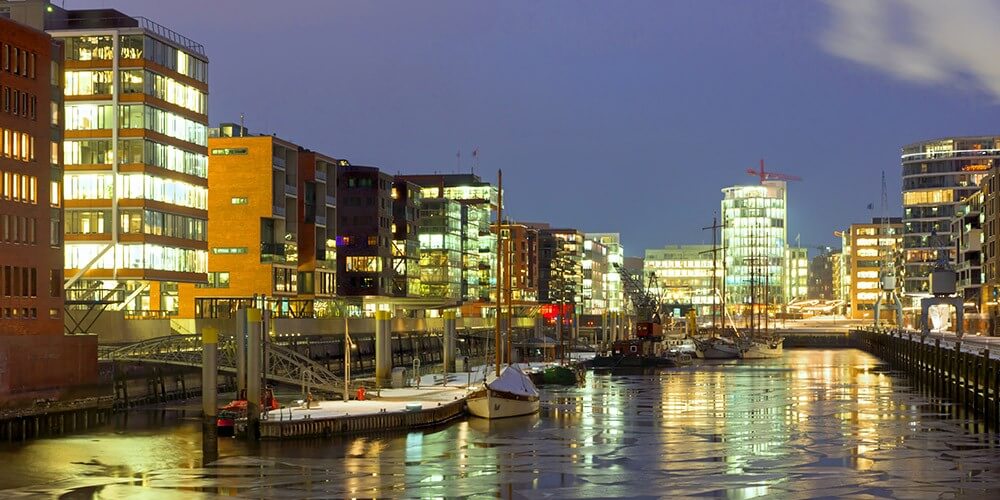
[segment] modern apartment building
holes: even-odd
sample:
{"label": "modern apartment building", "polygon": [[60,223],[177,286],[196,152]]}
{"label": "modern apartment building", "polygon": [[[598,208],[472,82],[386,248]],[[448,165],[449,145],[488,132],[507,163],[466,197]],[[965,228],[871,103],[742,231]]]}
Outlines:
{"label": "modern apartment building", "polygon": [[624,265],[624,252],[619,233],[586,233],[585,238],[599,243],[607,249],[608,271],[604,280],[606,307],[609,312],[618,312],[623,311],[627,300],[624,296],[624,291],[620,275],[616,267]]}
{"label": "modern apartment building", "polygon": [[903,222],[901,218],[892,217],[888,218],[873,218],[872,223],[852,224],[849,230],[849,243],[844,250],[849,253],[849,296],[851,315],[852,319],[874,319],[874,305],[881,292],[881,277],[887,266],[897,272],[900,265],[899,253],[903,243]]}
{"label": "modern apartment building", "polygon": [[177,282],[206,282],[208,262],[207,233],[207,129],[208,59],[202,45],[146,18],[129,16],[113,9],[67,10],[41,0],[9,1],[0,2],[11,18],[45,31],[64,43],[64,108],[51,111],[63,113],[66,130],[64,140],[65,257],[66,287],[74,297],[123,296],[121,308],[136,311],[162,311],[168,314],[177,311]]}
{"label": "modern apartment building", "polygon": [[62,46],[45,33],[0,17],[0,155],[0,407],[17,406],[39,399],[57,399],[73,395],[74,389],[97,382],[97,345],[95,336],[65,334],[64,323],[62,209],[61,189],[62,171],[60,146],[63,126],[61,108]]}
{"label": "modern apartment building", "polygon": [[722,215],[722,245],[725,249],[724,254],[726,274],[727,307],[738,310],[753,300],[758,304],[768,303],[770,307],[787,302],[785,280],[787,236],[787,210],[786,183],[782,181],[765,181],[759,185],[735,186],[722,189],[724,197],[721,203]]}
{"label": "modern apartment building", "polygon": [[982,292],[983,280],[983,218],[984,190],[980,189],[960,202],[956,209],[956,214],[951,223],[952,244],[955,252],[955,260],[954,265],[957,276],[957,288],[966,303],[978,312],[985,310],[985,302],[989,299],[984,298]]}
{"label": "modern apartment building", "polygon": [[946,252],[945,260],[954,264],[957,260],[957,251],[952,244],[952,220],[958,213],[959,204],[978,190],[983,178],[995,167],[1000,154],[1000,136],[977,136],[944,138],[913,143],[902,148],[901,158],[904,237],[905,264],[903,287],[907,295],[928,295],[928,275],[938,260],[940,252]]}
{"label": "modern apartment building", "polygon": [[399,179],[421,186],[421,219],[429,217],[427,228],[421,228],[420,244],[421,252],[431,249],[433,257],[422,258],[421,281],[421,286],[428,297],[454,297],[454,268],[456,252],[461,262],[461,271],[459,279],[459,299],[461,303],[492,302],[496,284],[496,237],[492,225],[497,204],[498,189],[474,174],[426,174],[422,175],[400,175]]}
{"label": "modern apartment building", "polygon": [[466,255],[463,251],[463,204],[458,201],[441,197],[426,198],[421,204],[419,221],[420,229],[419,239],[420,247],[419,275],[421,296],[457,302],[461,302],[463,297],[463,276],[465,269]]}
{"label": "modern apartment building", "polygon": [[804,299],[808,297],[809,279],[809,272],[808,249],[799,247],[788,247],[786,251],[785,264],[784,269],[785,275],[783,282],[785,287],[784,296],[788,302],[796,299]]}
{"label": "modern apartment building", "polygon": [[583,244],[584,254],[581,262],[583,276],[581,298],[581,314],[601,316],[608,311],[608,278],[613,272],[616,276],[618,272],[614,270],[609,262],[608,248],[598,241],[585,237]]}
{"label": "modern apartment building", "polygon": [[207,283],[180,285],[179,316],[184,318],[229,317],[241,306],[257,300],[258,307],[265,303],[275,317],[303,317],[328,310],[335,291],[336,190],[338,163],[333,157],[309,150],[287,140],[270,135],[253,135],[241,125],[223,124],[211,132],[208,142],[211,170],[208,180],[208,230],[210,234]]}
{"label": "modern apartment building", "polygon": [[652,275],[653,281],[649,291],[655,296],[660,297],[662,302],[674,316],[679,317],[693,309],[702,319],[712,316],[713,303],[718,305],[716,312],[721,322],[721,298],[723,282],[723,262],[718,257],[714,262],[715,286],[718,292],[713,294],[713,258],[711,245],[669,245],[662,248],[646,249],[642,276],[647,282]]}
{"label": "modern apartment building", "polygon": [[834,261],[839,258],[839,253],[834,253],[831,247],[825,247],[821,249],[820,254],[813,257],[810,262],[809,271],[807,297],[811,299],[832,300],[836,298],[834,287]]}
{"label": "modern apartment building", "polygon": [[511,255],[510,265],[512,276],[512,289],[511,298],[516,307],[529,308],[537,304],[538,292],[538,247],[539,241],[538,230],[524,224],[514,223],[503,224],[508,231],[505,237],[510,249]]}
{"label": "modern apartment building", "polygon": [[584,234],[573,228],[553,228],[543,223],[525,223],[530,227],[537,229],[539,236],[539,282],[538,303],[543,304],[554,304],[561,303],[576,306],[582,304],[583,271],[582,267]]}
{"label": "modern apartment building", "polygon": [[397,178],[393,181],[392,194],[393,218],[391,223],[392,243],[393,296],[404,297],[421,296],[421,258],[419,234],[421,229],[420,222],[420,213],[422,202],[419,185]]}
{"label": "modern apartment building", "polygon": [[392,295],[393,270],[391,265],[392,253],[392,197],[393,177],[375,167],[348,165],[340,168],[337,195],[339,201],[336,248],[337,276],[336,288],[338,296],[376,296],[387,297]]}

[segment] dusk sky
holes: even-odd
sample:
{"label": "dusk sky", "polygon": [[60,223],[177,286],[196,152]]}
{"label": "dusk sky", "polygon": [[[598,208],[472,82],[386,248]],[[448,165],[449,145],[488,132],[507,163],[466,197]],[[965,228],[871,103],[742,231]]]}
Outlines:
{"label": "dusk sky", "polygon": [[210,61],[210,122],[238,121],[242,112],[252,133],[271,133],[352,163],[377,166],[391,173],[454,172],[459,149],[462,172],[472,168],[471,151],[479,147],[479,174],[493,182],[497,168],[504,168],[506,209],[516,218],[596,232],[621,231],[627,255],[642,255],[643,249],[671,244],[711,242],[711,235],[700,228],[711,224],[725,186],[756,181],[744,172],[764,157],[770,170],[803,176],[804,182],[789,183],[789,240],[801,233],[801,245],[839,245],[832,232],[871,217],[869,202],[879,210],[881,172],[887,173],[890,215],[901,214],[899,151],[903,144],[943,136],[1000,133],[1000,68],[995,61],[1000,42],[1000,2],[988,0],[949,1],[944,9],[940,0],[850,1],[502,1],[426,1],[66,0],[65,8],[107,7],[154,20],[205,45]]}

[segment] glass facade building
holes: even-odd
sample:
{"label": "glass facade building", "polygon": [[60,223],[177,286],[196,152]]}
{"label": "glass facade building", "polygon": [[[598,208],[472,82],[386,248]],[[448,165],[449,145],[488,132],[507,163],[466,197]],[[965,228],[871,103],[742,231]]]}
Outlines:
{"label": "glass facade building", "polygon": [[915,143],[902,148],[901,162],[902,172],[903,244],[905,264],[903,275],[903,292],[908,295],[929,295],[929,274],[940,256],[955,264],[958,252],[952,244],[953,233],[951,224],[960,203],[978,190],[983,179],[995,166],[1000,154],[1000,137],[993,136],[943,138]]}
{"label": "glass facade building", "polygon": [[403,175],[396,178],[419,186],[422,203],[420,220],[421,284],[421,295],[430,298],[457,298],[463,304],[494,301],[496,286],[496,237],[491,226],[497,205],[498,189],[473,174],[430,174],[426,175]]}
{"label": "glass facade building", "polygon": [[846,280],[849,288],[850,315],[854,319],[874,319],[874,306],[881,292],[881,277],[885,269],[889,268],[898,273],[899,261],[899,252],[903,238],[903,226],[900,218],[874,218],[871,223],[851,224],[844,252],[849,255],[847,267],[848,275]]}
{"label": "glass facade building", "polygon": [[784,296],[788,302],[796,299],[804,299],[808,297],[809,281],[809,272],[808,249],[799,247],[791,247],[786,250],[784,287],[785,285]]}
{"label": "glass facade building", "polygon": [[787,237],[787,202],[786,185],[784,181],[766,181],[759,185],[724,187],[721,208],[723,220],[722,241],[724,250],[726,298],[727,306],[732,310],[742,311],[740,304],[750,304],[752,296],[756,304],[786,304],[784,280],[785,276]]}
{"label": "glass facade building", "polygon": [[584,254],[581,263],[583,276],[582,281],[582,315],[603,315],[608,309],[608,277],[612,274],[618,274],[609,263],[608,249],[601,242],[585,237],[583,244]]}
{"label": "glass facade building", "polygon": [[[711,245],[673,245],[662,248],[646,249],[643,264],[643,274],[647,280],[652,274],[653,282],[649,292],[659,297],[669,313],[678,317],[693,308],[697,314],[703,318],[710,317],[712,313],[713,297],[713,261]],[[715,286],[721,290],[723,276],[721,259],[715,261]],[[721,304],[721,297],[717,297],[715,304]]]}
{"label": "glass facade building", "polygon": [[621,277],[616,267],[624,265],[624,251],[621,242],[620,233],[586,233],[585,238],[596,242],[606,248],[607,266],[607,272],[604,278],[604,298],[606,302],[606,308],[608,312],[621,312],[624,308],[625,297]]}
{"label": "glass facade building", "polygon": [[123,292],[125,309],[177,312],[177,282],[207,282],[207,131],[208,59],[202,45],[148,19],[128,16],[112,9],[65,10],[42,1],[10,2],[12,16],[64,42],[64,106],[51,112],[62,114],[66,129],[62,145],[53,145],[52,156],[62,153],[65,167],[65,265],[68,288],[117,288]]}

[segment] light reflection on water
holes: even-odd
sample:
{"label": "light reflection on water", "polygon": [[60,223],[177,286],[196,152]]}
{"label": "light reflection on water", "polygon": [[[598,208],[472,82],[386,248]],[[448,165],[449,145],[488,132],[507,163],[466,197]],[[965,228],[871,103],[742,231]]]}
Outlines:
{"label": "light reflection on water", "polygon": [[1000,497],[1000,447],[991,435],[974,431],[979,424],[938,399],[911,389],[909,382],[887,373],[877,359],[858,350],[789,350],[783,359],[718,363],[632,375],[590,374],[584,387],[546,389],[540,416],[494,421],[471,419],[439,429],[390,435],[249,444],[229,439],[220,442],[220,461],[202,468],[197,414],[155,410],[132,415],[119,429],[0,447],[0,461],[8,466],[0,477],[1,496],[17,493],[78,494],[74,498],[123,498],[232,495],[272,498],[434,496],[598,497],[716,496],[736,499],[769,496],[796,498],[863,495],[923,498],[957,494],[973,497]]}

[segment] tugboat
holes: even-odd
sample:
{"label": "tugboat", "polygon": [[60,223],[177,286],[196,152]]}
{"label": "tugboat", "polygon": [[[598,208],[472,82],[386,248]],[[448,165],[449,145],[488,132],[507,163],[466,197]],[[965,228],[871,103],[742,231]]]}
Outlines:
{"label": "tugboat", "polygon": [[592,366],[596,369],[655,367],[669,367],[676,366],[676,360],[663,355],[663,331],[659,311],[660,300],[647,291],[650,287],[644,287],[640,279],[616,262],[615,267],[621,276],[624,287],[636,309],[637,319],[634,338],[614,342],[609,352],[594,358]]}

